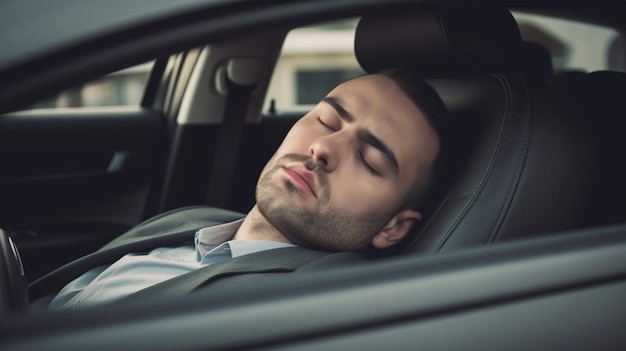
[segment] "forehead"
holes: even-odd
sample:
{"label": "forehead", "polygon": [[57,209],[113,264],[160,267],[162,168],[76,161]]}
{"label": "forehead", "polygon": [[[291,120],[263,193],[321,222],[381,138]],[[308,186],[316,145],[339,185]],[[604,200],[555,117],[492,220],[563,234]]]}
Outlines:
{"label": "forehead", "polygon": [[424,162],[432,161],[438,152],[439,144],[438,138],[434,130],[422,112],[404,92],[388,77],[381,75],[368,75],[345,82],[329,93],[328,96],[337,99],[344,109],[354,116],[354,123],[369,130],[389,146],[395,153],[402,169],[402,165],[407,163]]}

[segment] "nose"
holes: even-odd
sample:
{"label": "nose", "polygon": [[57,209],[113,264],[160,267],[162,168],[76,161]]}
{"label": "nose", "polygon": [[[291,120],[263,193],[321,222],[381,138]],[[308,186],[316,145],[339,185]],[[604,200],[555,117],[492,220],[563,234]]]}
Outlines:
{"label": "nose", "polygon": [[309,154],[315,162],[320,164],[325,172],[329,173],[336,169],[339,160],[339,156],[338,154],[340,150],[339,139],[336,134],[320,137],[313,141],[309,147]]}

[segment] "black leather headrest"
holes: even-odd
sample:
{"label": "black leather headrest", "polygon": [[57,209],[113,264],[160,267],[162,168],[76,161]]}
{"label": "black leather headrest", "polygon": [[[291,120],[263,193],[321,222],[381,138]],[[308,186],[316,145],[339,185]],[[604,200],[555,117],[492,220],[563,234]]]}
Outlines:
{"label": "black leather headrest", "polygon": [[506,8],[487,6],[459,5],[452,7],[439,7],[419,12],[380,16],[366,16],[361,19],[356,29],[355,52],[358,61],[364,70],[371,73],[385,68],[394,67],[409,69],[424,78],[439,78],[473,76],[490,73],[515,71],[519,69],[519,61],[522,45],[520,31],[514,18]]}
{"label": "black leather headrest", "polygon": [[553,75],[553,67],[550,53],[547,48],[540,44],[532,42],[523,42],[523,47],[524,61],[522,64],[522,71],[529,76],[534,78],[546,80],[551,78]]}

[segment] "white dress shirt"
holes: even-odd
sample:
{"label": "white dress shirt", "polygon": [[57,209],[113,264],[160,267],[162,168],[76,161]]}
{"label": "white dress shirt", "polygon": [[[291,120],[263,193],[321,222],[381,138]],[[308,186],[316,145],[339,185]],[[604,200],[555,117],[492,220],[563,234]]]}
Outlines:
{"label": "white dress shirt", "polygon": [[134,254],[127,254],[113,264],[101,266],[92,269],[68,284],[54,297],[48,306],[48,310],[69,310],[82,308],[114,301],[148,287],[194,270],[220,261],[270,249],[295,246],[291,244],[269,241],[231,240],[244,219],[201,229],[195,233],[194,244],[185,245],[177,247],[163,247],[154,249],[148,253]]}

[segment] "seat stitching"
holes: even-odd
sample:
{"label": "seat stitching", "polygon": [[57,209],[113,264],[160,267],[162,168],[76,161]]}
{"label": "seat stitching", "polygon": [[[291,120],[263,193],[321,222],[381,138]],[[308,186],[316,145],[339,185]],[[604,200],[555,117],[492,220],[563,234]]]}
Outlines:
{"label": "seat stitching", "polygon": [[481,179],[481,180],[472,192],[472,194],[452,222],[444,232],[440,239],[430,252],[434,253],[440,250],[443,245],[449,238],[454,227],[456,227],[460,221],[460,218],[465,215],[468,209],[477,199],[479,190],[483,188],[486,181],[492,171],[498,154],[501,148],[505,123],[507,120],[507,112],[509,109],[510,101],[509,97],[510,93],[508,87],[504,84],[502,77],[494,74],[493,76],[501,82],[505,92],[505,106],[502,120],[495,147],[493,151],[488,165]]}
{"label": "seat stitching", "polygon": [[[508,192],[497,219],[491,232],[488,243],[493,243],[499,234],[498,230],[501,226],[507,213],[510,211],[510,203],[515,193],[521,177],[521,170],[525,164],[526,159],[527,159],[530,136],[530,131],[532,128],[531,109],[530,98],[528,98],[526,106],[528,112],[526,115],[525,131],[522,143],[522,149],[521,149],[518,157],[513,179],[510,184]],[[527,95],[529,97],[529,90],[525,80],[523,80],[525,91]]]}

